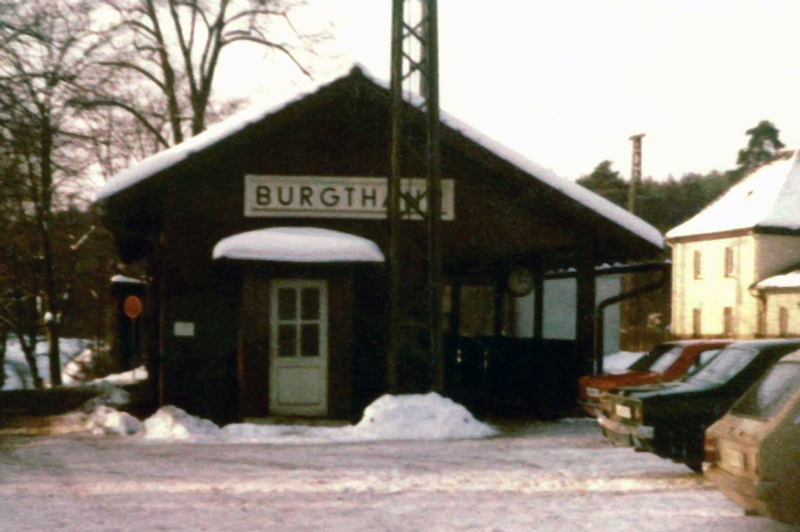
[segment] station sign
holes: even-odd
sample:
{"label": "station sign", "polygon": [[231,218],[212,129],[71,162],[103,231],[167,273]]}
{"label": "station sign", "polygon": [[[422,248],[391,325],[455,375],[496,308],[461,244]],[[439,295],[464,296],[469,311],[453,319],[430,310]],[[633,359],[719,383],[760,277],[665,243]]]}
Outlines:
{"label": "station sign", "polygon": [[[245,175],[244,217],[344,218],[361,219],[385,219],[387,215],[387,179],[370,177],[289,176]],[[417,199],[423,212],[427,209],[426,179],[422,178],[401,179],[401,190]],[[444,178],[441,182],[442,194],[442,220],[455,220],[454,180]],[[403,217],[407,219],[422,219],[416,211],[410,211],[401,197],[400,209]]]}

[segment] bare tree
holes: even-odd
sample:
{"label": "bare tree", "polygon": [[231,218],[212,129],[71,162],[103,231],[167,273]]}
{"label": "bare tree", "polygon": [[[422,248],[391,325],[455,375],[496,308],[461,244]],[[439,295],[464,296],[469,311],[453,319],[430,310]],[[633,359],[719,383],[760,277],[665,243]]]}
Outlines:
{"label": "bare tree", "polygon": [[95,12],[94,3],[88,0],[12,0],[3,14],[0,26],[0,129],[7,155],[23,184],[19,187],[21,210],[19,216],[31,216],[35,230],[35,245],[31,244],[27,252],[37,261],[37,288],[41,293],[41,308],[36,317],[42,320],[49,344],[50,380],[53,386],[61,384],[59,328],[64,297],[56,274],[59,258],[55,241],[53,215],[60,202],[64,202],[69,194],[77,194],[77,178],[86,168],[87,157],[84,147],[88,138],[70,102],[85,95],[104,82],[97,68],[98,57],[113,34],[98,27],[101,23]]}
{"label": "bare tree", "polygon": [[236,46],[258,47],[289,59],[305,76],[311,76],[310,60],[318,43],[330,37],[326,31],[303,33],[293,24],[292,16],[296,9],[305,6],[305,0],[105,0],[122,30],[113,41],[118,56],[102,64],[110,69],[109,79],[118,80],[112,90],[104,94],[98,93],[81,101],[85,108],[113,107],[128,114],[153,138],[160,150],[205,130],[208,116],[213,110],[212,93],[223,52]]}

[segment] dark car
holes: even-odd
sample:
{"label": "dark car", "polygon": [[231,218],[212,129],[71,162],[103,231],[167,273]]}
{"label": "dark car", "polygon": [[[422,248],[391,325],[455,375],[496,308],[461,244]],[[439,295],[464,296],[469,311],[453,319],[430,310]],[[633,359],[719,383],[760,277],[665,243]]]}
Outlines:
{"label": "dark car", "polygon": [[594,416],[599,412],[601,393],[625,387],[654,383],[675,381],[700,368],[713,353],[731,343],[730,340],[682,340],[662,343],[654,346],[652,350],[637,361],[624,373],[582,376],[578,383],[579,401],[590,415]]}
{"label": "dark car", "polygon": [[682,381],[655,385],[652,389],[605,396],[608,411],[598,414],[598,421],[604,429],[615,437],[630,437],[637,450],[651,452],[659,456],[685,463],[696,472],[701,470],[704,456],[703,445],[704,432],[710,425],[723,416],[733,403],[781,357],[800,348],[800,339],[775,339],[736,342],[725,348],[705,367]]}

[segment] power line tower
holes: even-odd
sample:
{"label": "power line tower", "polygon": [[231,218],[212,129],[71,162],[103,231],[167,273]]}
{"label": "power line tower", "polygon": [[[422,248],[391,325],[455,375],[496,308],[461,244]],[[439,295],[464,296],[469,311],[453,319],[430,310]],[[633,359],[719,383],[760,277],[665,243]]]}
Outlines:
{"label": "power line tower", "polygon": [[[390,236],[390,333],[388,355],[388,383],[390,391],[397,392],[399,388],[401,359],[409,351],[428,351],[428,362],[433,373],[432,388],[440,393],[444,388],[443,327],[441,309],[442,296],[441,231],[441,162],[439,120],[438,44],[437,0],[393,0],[391,66],[391,174],[388,180],[388,212]],[[405,219],[421,218],[427,223],[426,284],[422,294],[401,290],[402,244]],[[410,185],[404,186],[403,156],[408,144],[403,138],[403,124],[405,112],[415,106],[426,115],[425,191],[412,196]],[[419,326],[427,330],[427,345],[419,345]],[[425,311],[421,321],[417,308],[421,303]],[[419,97],[411,97],[415,84],[419,89]],[[404,90],[410,97],[404,100]]]}

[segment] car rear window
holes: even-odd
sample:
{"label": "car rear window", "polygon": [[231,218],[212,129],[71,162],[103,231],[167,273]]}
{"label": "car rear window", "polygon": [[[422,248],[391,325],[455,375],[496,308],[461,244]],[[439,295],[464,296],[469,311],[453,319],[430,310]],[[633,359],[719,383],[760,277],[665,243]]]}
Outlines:
{"label": "car rear window", "polygon": [[768,419],[776,415],[800,387],[800,364],[787,362],[777,364],[770,369],[760,381],[749,389],[732,407],[731,412],[737,415],[759,419]]}
{"label": "car rear window", "polygon": [[674,347],[662,354],[650,367],[650,371],[660,373],[665,371],[671,367],[678,359],[681,355],[683,351],[683,347]]}
{"label": "car rear window", "polygon": [[660,357],[669,351],[674,348],[674,346],[668,345],[657,345],[647,354],[642,357],[629,367],[630,370],[635,371],[648,371],[651,367],[654,364],[658,361]]}
{"label": "car rear window", "polygon": [[721,384],[728,381],[746,367],[757,356],[758,352],[754,350],[736,347],[730,347],[723,350],[707,365],[687,379],[687,382],[699,382]]}
{"label": "car rear window", "polygon": [[708,349],[710,350],[703,351],[688,370],[687,369],[686,375],[688,376],[692,375],[696,373],[711,362],[723,349]]}

